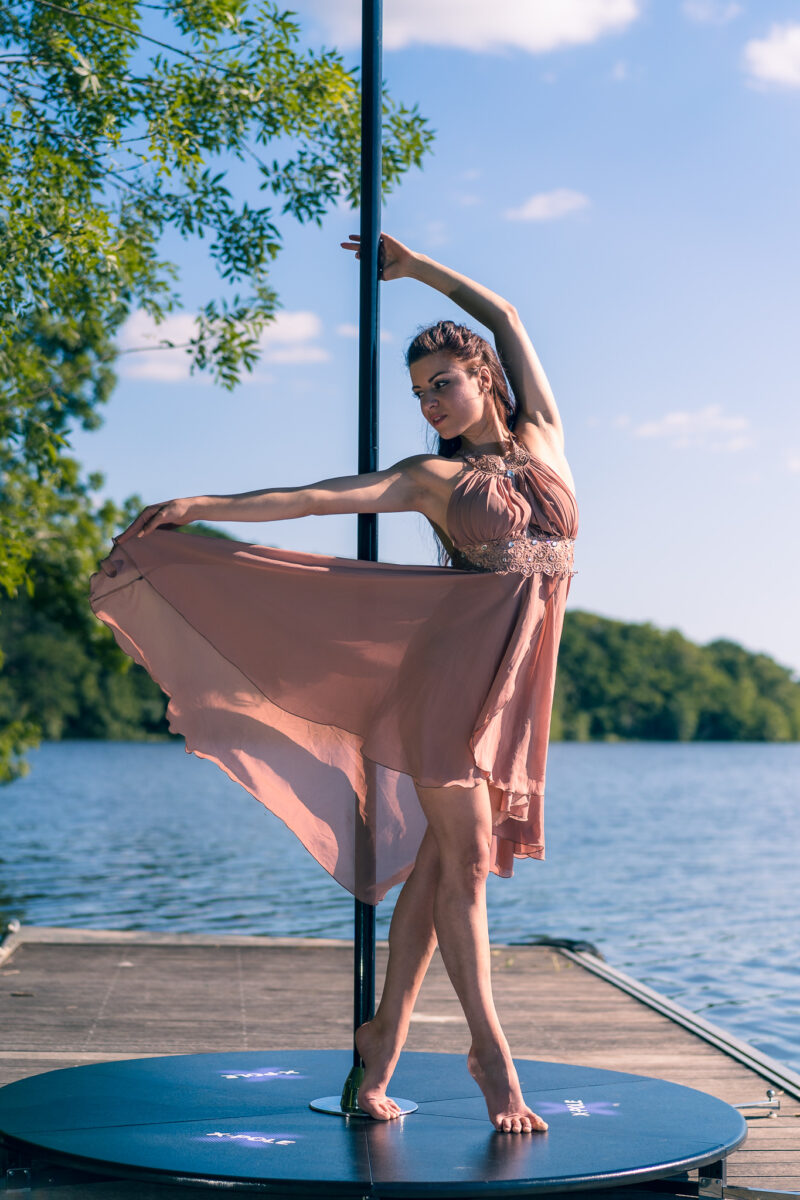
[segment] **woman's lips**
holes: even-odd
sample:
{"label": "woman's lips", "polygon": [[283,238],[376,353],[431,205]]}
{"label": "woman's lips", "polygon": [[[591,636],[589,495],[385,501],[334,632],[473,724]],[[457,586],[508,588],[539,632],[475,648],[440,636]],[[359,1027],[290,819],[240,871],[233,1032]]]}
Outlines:
{"label": "woman's lips", "polygon": [[446,415],[439,415],[441,416],[432,417],[431,422],[434,426],[438,426],[445,418],[446,420]]}

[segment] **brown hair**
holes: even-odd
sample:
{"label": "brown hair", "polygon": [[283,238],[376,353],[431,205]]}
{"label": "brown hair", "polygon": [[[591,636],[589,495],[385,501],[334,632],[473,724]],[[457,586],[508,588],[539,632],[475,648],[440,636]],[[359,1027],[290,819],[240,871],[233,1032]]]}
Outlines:
{"label": "brown hair", "polygon": [[[428,355],[440,352],[448,353],[465,365],[470,374],[476,374],[481,366],[486,366],[490,372],[492,397],[501,422],[510,432],[516,424],[517,409],[499,359],[493,347],[483,338],[467,327],[445,320],[422,330],[413,338],[406,352],[406,365],[409,369],[412,364]],[[448,439],[438,436],[437,454],[450,458],[460,450],[461,437]]]}

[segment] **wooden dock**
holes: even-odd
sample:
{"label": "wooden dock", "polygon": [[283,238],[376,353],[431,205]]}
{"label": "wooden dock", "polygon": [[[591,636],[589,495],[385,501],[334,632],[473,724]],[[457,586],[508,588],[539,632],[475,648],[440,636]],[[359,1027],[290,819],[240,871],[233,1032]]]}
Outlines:
{"label": "wooden dock", "polygon": [[[23,927],[7,937],[0,948],[0,1085],[47,1070],[113,1059],[225,1050],[347,1048],[351,1045],[352,949],[348,941],[143,933]],[[582,1064],[659,1077],[708,1092],[732,1104],[760,1103],[771,1086],[782,1104],[779,1113],[748,1111],[748,1140],[728,1161],[728,1185],[771,1191],[800,1192],[800,1077],[615,971],[590,953],[539,945],[512,945],[493,948],[494,985],[500,1014],[515,1056]],[[469,1032],[437,953],[419,999],[407,1049],[465,1054]],[[378,978],[382,978],[387,946],[378,943]]]}

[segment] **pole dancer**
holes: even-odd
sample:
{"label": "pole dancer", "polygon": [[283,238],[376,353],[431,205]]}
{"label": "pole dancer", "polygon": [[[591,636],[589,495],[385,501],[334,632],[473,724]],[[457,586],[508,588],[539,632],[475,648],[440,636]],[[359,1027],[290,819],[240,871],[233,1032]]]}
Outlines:
{"label": "pole dancer", "polygon": [[[383,234],[382,280],[413,279],[447,296],[492,333],[497,348],[465,326],[444,320],[415,335],[406,353],[412,392],[438,440],[435,453],[411,455],[386,469],[294,487],[179,498],[147,506],[120,536],[93,581],[93,607],[125,648],[168,691],[170,725],[187,737],[187,748],[213,760],[283,819],[330,873],[368,904],[405,878],[391,924],[389,962],[379,1009],[355,1034],[366,1068],[357,1103],[375,1119],[392,1120],[398,1111],[385,1092],[405,1040],[414,1003],[437,942],[471,1032],[468,1062],[496,1129],[519,1134],[547,1128],[525,1103],[492,997],[486,901],[488,872],[510,876],[517,857],[542,858],[545,768],[558,647],[571,580],[578,512],[559,411],[540,361],[514,307],[500,295]],[[441,547],[441,567],[409,567],[329,557],[187,536],[178,528],[194,521],[277,521],[311,514],[420,511],[433,526]],[[374,878],[353,877],[352,796],[375,842]],[[358,257],[360,240],[354,235],[343,247]]]}

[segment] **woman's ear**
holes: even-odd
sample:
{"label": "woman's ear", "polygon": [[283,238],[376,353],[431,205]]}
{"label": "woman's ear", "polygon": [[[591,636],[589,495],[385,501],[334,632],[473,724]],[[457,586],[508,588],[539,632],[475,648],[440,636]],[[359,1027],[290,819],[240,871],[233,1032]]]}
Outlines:
{"label": "woman's ear", "polygon": [[486,365],[482,365],[478,371],[478,382],[481,391],[491,395],[492,393],[492,378],[490,370]]}

